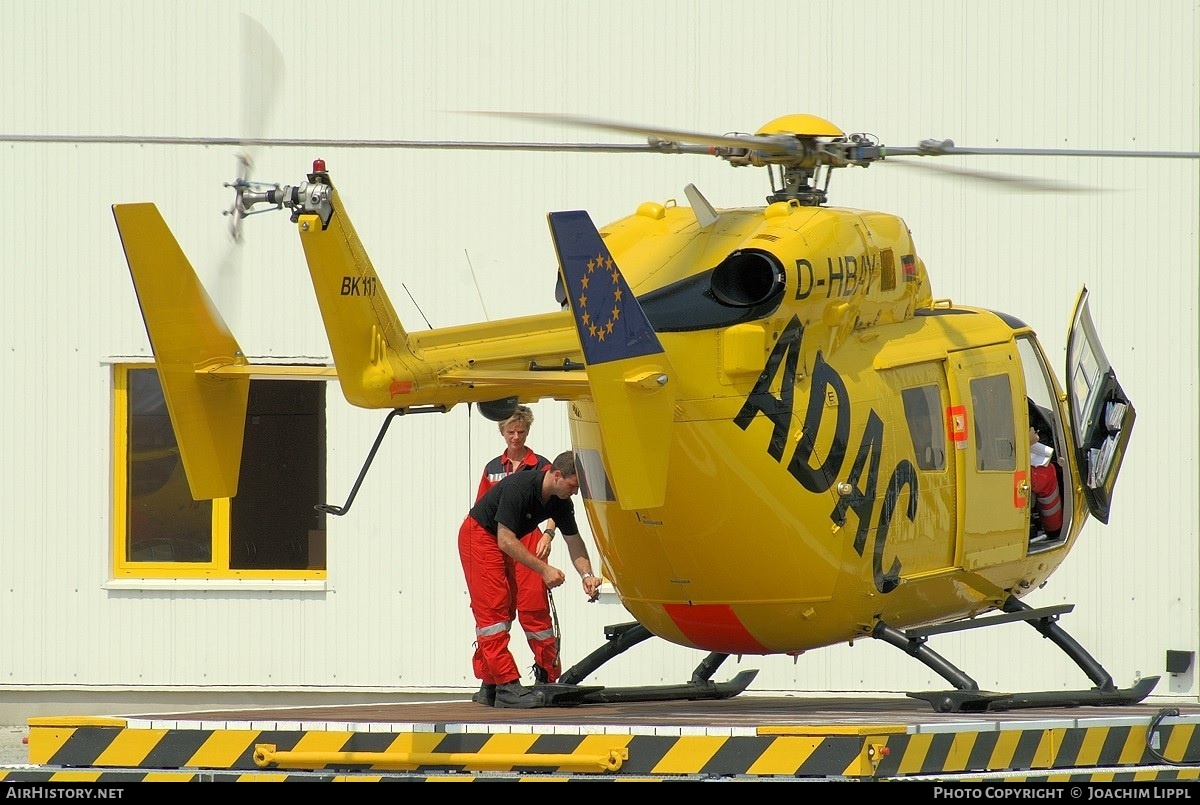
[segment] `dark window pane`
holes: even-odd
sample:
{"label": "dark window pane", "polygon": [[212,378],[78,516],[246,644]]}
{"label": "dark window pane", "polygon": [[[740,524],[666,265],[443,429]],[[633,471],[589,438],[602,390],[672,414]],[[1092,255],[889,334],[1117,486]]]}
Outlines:
{"label": "dark window pane", "polygon": [[1015,423],[1010,382],[1007,375],[997,375],[970,381],[977,445],[977,469],[983,471],[1003,471],[1010,472],[1016,470]]}
{"label": "dark window pane", "polygon": [[923,470],[941,470],[945,468],[946,455],[945,450],[946,436],[943,422],[939,392],[936,384],[902,390],[902,399],[918,467]]}
{"label": "dark window pane", "polygon": [[603,463],[597,450],[591,449],[577,449],[575,453],[577,472],[580,483],[580,493],[584,499],[600,501],[615,501],[615,495],[611,489]]}
{"label": "dark window pane", "polygon": [[126,538],[126,560],[133,562],[195,562],[206,563],[211,561],[212,501],[196,501],[192,499],[156,370],[136,369],[128,372],[129,441],[128,452],[128,522]]}
{"label": "dark window pane", "polygon": [[250,390],[238,494],[232,501],[232,519],[230,533],[230,567],[234,569],[325,569],[325,515],[314,508],[325,500],[325,383],[308,381],[253,381]]}

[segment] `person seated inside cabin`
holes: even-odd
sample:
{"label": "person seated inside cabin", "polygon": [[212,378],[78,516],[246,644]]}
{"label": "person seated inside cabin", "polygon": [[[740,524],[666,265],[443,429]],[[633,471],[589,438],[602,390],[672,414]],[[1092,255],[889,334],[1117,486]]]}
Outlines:
{"label": "person seated inside cabin", "polygon": [[1031,518],[1031,542],[1058,541],[1063,523],[1063,507],[1057,468],[1053,462],[1053,448],[1043,442],[1039,430],[1034,424],[1033,407],[1031,403],[1030,442],[1030,474],[1033,499]]}

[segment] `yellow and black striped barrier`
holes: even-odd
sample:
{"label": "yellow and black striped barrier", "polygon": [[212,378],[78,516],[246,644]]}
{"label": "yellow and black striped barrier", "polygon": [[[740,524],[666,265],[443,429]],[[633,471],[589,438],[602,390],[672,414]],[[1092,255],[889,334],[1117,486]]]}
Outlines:
{"label": "yellow and black striped barrier", "polygon": [[371,725],[371,730],[208,728],[189,724],[159,727],[118,718],[31,718],[28,766],[0,770],[0,781],[177,780],[181,781],[350,780],[546,780],[567,779],[663,781],[720,779],[933,780],[1061,781],[1200,780],[1200,738],[1194,717],[1166,719],[1152,726],[1143,719],[1079,721],[1073,726],[1046,726],[1046,722],[932,729],[899,725],[761,727],[724,734],[642,734],[635,732],[564,732],[469,731],[462,725],[443,725],[439,731],[420,731],[395,725]]}

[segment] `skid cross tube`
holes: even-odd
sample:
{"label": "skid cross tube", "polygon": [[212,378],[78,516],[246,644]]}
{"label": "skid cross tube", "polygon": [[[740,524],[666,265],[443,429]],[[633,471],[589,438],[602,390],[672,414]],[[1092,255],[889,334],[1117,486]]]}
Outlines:
{"label": "skid cross tube", "polygon": [[537,686],[551,706],[625,702],[671,701],[730,698],[743,692],[758,674],[757,670],[742,671],[726,682],[712,682],[711,678],[730,654],[711,651],[695,668],[688,682],[674,685],[619,687],[580,687],[582,680],[605,663],[631,648],[655,635],[640,623],[634,621],[605,627],[606,642],[563,673],[556,684]]}
{"label": "skid cross tube", "polygon": [[[1117,687],[1109,673],[1076,641],[1058,624],[1056,616],[1030,618],[1027,622],[1046,638],[1050,640],[1072,660],[1096,685],[1098,690],[1109,692],[1116,691]],[[1025,614],[1038,612],[1017,598],[1010,596],[1003,605],[1003,610],[1008,613],[1020,613]]]}
{"label": "skid cross tube", "polygon": [[897,647],[903,650],[936,672],[960,690],[978,690],[978,683],[952,663],[927,646],[925,637],[911,637],[880,620],[871,631],[871,636]]}
{"label": "skid cross tube", "polygon": [[563,684],[577,684],[602,665],[630,648],[654,636],[646,627],[636,622],[630,622],[606,627],[607,642],[582,659],[561,675],[559,682]]}
{"label": "skid cross tube", "polygon": [[1057,605],[1035,609],[1027,608],[1022,610],[1008,609],[1006,604],[1005,614],[971,619],[932,626],[905,630],[904,634],[911,638],[919,638],[952,632],[985,627],[1001,623],[1055,618],[1061,614],[1072,612],[1074,604]]}
{"label": "skid cross tube", "polygon": [[[1057,623],[1060,615],[1073,609],[1073,604],[1033,608],[1011,595],[1000,606],[1003,614],[985,618],[976,618],[902,631],[879,620],[871,630],[871,636],[899,648],[920,661],[951,683],[956,690],[908,693],[909,697],[927,700],[937,712],[975,712],[1024,708],[1078,706],[1083,705],[1116,706],[1140,702],[1154,689],[1160,677],[1143,678],[1127,689],[1118,688],[1102,665]],[[1022,621],[1027,623],[1069,657],[1097,686],[1091,689],[1070,691],[1041,691],[1010,693],[981,691],[974,680],[950,661],[935,652],[925,644],[932,635]]]}

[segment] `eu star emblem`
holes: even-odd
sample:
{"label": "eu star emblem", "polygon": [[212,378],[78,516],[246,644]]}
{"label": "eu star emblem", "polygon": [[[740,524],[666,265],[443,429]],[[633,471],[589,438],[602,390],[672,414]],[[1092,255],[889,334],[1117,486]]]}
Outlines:
{"label": "eu star emblem", "polygon": [[563,272],[569,303],[575,318],[586,364],[591,365],[632,357],[658,353],[662,348],[645,314],[634,297],[623,275],[586,211],[550,213],[549,218]]}

